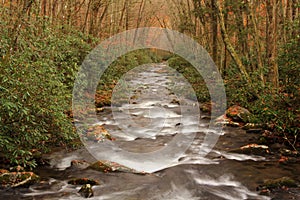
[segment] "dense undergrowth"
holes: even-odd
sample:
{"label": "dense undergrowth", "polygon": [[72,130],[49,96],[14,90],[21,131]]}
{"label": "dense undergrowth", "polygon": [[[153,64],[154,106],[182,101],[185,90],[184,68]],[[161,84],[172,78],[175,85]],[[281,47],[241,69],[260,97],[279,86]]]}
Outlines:
{"label": "dense undergrowth", "polygon": [[[227,97],[227,106],[239,105],[248,109],[253,114],[249,122],[254,123],[266,124],[271,133],[270,140],[263,140],[264,143],[281,143],[293,149],[298,151],[300,147],[300,141],[299,137],[300,127],[300,87],[298,74],[300,74],[300,44],[299,35],[291,40],[285,45],[281,47],[278,59],[279,69],[279,76],[280,84],[278,88],[275,88],[267,82],[268,83],[262,83],[259,79],[258,72],[253,70],[250,74],[252,84],[250,86],[240,74],[239,69],[234,65],[228,67],[223,78]],[[202,77],[197,72],[190,64],[182,58],[177,56],[175,56],[168,60],[170,66],[174,68],[184,75],[194,87],[197,97],[200,102],[210,102],[210,97]]]}
{"label": "dense undergrowth", "polygon": [[66,113],[70,111],[71,105],[73,82],[79,66],[86,55],[92,47],[91,38],[66,26],[62,27],[50,25],[42,18],[31,21],[31,24],[20,24],[20,28],[16,30],[9,18],[4,17],[8,15],[1,15],[0,24],[0,117],[0,155],[2,164],[18,165],[22,165],[26,167],[34,167],[37,165],[35,157],[48,151],[50,147],[70,144],[77,137],[70,119]]}

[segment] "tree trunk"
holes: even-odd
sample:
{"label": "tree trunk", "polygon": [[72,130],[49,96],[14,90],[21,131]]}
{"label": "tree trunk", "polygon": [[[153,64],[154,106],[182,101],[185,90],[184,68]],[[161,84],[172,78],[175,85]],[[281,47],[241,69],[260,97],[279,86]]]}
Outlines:
{"label": "tree trunk", "polygon": [[218,25],[216,3],[217,0],[211,0],[211,4],[212,10],[211,16],[212,22],[211,20],[212,37],[212,57],[215,63],[217,64],[218,58],[218,46],[217,42],[218,36]]}
{"label": "tree trunk", "polygon": [[218,12],[217,13],[219,18],[219,22],[220,24],[222,37],[227,49],[229,52],[231,56],[237,65],[243,76],[248,83],[251,83],[251,81],[250,77],[248,73],[239,56],[231,43],[226,30],[225,25],[223,12],[222,8],[217,1],[215,5],[216,7]]}
{"label": "tree trunk", "polygon": [[121,12],[121,16],[120,17],[118,26],[117,30],[117,34],[119,32],[122,26],[123,22],[124,14],[126,10],[127,0],[124,0],[123,7]]}
{"label": "tree trunk", "polygon": [[254,1],[250,2],[249,3],[250,10],[249,12],[253,30],[253,35],[252,35],[254,40],[255,48],[257,63],[257,67],[260,75],[260,79],[261,79],[263,85],[265,84],[265,80],[264,75],[262,54],[263,54],[261,45],[262,41],[261,41],[259,36],[260,34],[258,30],[256,14],[256,9],[253,2]]}
{"label": "tree trunk", "polygon": [[278,66],[276,58],[277,58],[277,33],[278,29],[277,27],[278,23],[277,14],[278,11],[277,0],[268,0],[266,1],[267,5],[267,13],[266,34],[266,48],[267,64],[269,71],[268,78],[269,80],[272,84],[274,88],[278,88],[279,81],[278,78]]}
{"label": "tree trunk", "polygon": [[88,3],[86,10],[84,21],[82,28],[82,31],[85,32],[87,27],[87,26],[88,22],[87,24],[89,13],[90,13],[90,9],[92,1],[93,0],[89,0]]}

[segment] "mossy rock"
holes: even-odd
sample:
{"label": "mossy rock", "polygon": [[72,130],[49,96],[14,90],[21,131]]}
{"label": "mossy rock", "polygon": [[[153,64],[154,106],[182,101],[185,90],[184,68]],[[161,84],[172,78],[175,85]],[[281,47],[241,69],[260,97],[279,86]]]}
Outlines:
{"label": "mossy rock", "polygon": [[69,169],[85,169],[90,166],[90,163],[84,160],[72,160],[71,163],[71,167],[70,165]]}
{"label": "mossy rock", "polygon": [[107,140],[111,140],[111,141],[115,139],[113,138],[112,138],[110,134],[104,127],[100,125],[95,125],[97,126],[90,127],[87,131],[86,136],[85,134],[86,139],[91,140],[97,142],[101,142]]}
{"label": "mossy rock", "polygon": [[68,184],[75,185],[81,185],[90,184],[91,186],[96,185],[100,185],[100,183],[98,181],[86,178],[77,178],[73,179],[69,181],[68,180]]}
{"label": "mossy rock", "polygon": [[238,122],[242,122],[246,123],[249,122],[250,117],[251,115],[250,111],[249,111],[245,108],[235,105],[233,106],[232,106],[226,110],[226,116],[232,119],[233,121]]}
{"label": "mossy rock", "polygon": [[288,177],[283,177],[281,178],[280,178],[272,180],[266,180],[262,186],[261,186],[262,188],[273,189],[285,187],[291,188],[298,187],[298,186],[295,180],[292,179]]}
{"label": "mossy rock", "polygon": [[140,172],[135,170],[131,168],[129,168],[123,165],[119,164],[118,163],[105,160],[101,160],[99,161],[98,161],[89,166],[89,168],[94,170],[106,173],[113,172],[126,172],[138,174],[142,174],[143,175],[147,173],[143,172]]}
{"label": "mossy rock", "polygon": [[32,172],[5,172],[0,175],[0,183],[1,187],[7,188],[10,187],[26,187],[36,183],[39,182],[40,178],[40,177]]}
{"label": "mossy rock", "polygon": [[113,171],[111,166],[106,162],[104,161],[105,162],[101,161],[98,161],[89,166],[89,168],[93,169],[94,170],[106,173]]}

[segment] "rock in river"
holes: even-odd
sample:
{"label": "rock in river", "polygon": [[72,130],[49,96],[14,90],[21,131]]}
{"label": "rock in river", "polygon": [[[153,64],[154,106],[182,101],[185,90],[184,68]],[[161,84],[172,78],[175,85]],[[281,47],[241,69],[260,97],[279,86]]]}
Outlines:
{"label": "rock in river", "polygon": [[266,191],[269,191],[274,189],[291,188],[298,187],[296,181],[289,177],[284,177],[280,178],[271,180],[265,180],[263,184],[257,187],[257,190],[261,191],[261,193],[266,193]]}
{"label": "rock in river", "polygon": [[78,192],[82,197],[89,198],[93,197],[94,195],[92,188],[93,187],[89,184],[85,184],[85,186],[84,184]]}
{"label": "rock in river", "polygon": [[249,154],[258,155],[262,155],[269,154],[270,152],[269,147],[265,145],[252,144],[248,144],[248,145],[243,146],[239,148],[230,150],[229,152],[234,153]]}
{"label": "rock in river", "polygon": [[249,120],[249,118],[251,114],[248,110],[242,107],[235,105],[230,107],[229,107],[226,112],[226,116],[232,119],[233,121],[238,122],[242,122],[247,123]]}
{"label": "rock in river", "polygon": [[87,139],[92,141],[99,142],[106,140],[114,140],[114,138],[112,138],[110,134],[104,127],[100,125],[95,125],[97,126],[93,126],[88,129],[86,134],[85,137]]}
{"label": "rock in river", "polygon": [[69,169],[78,169],[76,170],[80,169],[78,170],[82,169],[85,169],[90,166],[90,163],[84,160],[72,160],[71,163],[71,167],[70,165]]}
{"label": "rock in river", "polygon": [[225,114],[222,115],[215,119],[215,123],[218,124],[230,126],[239,127],[243,125],[249,121],[251,114],[248,110],[242,107],[235,105],[233,106],[232,106],[226,110]]}
{"label": "rock in river", "polygon": [[10,172],[6,170],[0,170],[0,186],[6,188],[13,187],[17,187],[21,186],[25,187],[36,183],[38,182],[40,178],[35,174],[32,172]]}
{"label": "rock in river", "polygon": [[240,125],[239,123],[232,121],[232,119],[228,117],[224,114],[225,115],[222,115],[215,119],[215,123],[218,124],[229,126],[235,127],[239,127]]}
{"label": "rock in river", "polygon": [[74,179],[73,179],[69,181],[68,180],[68,184],[75,185],[81,185],[90,184],[91,186],[95,185],[99,185],[101,184],[97,181],[92,179],[84,178],[76,178]]}
{"label": "rock in river", "polygon": [[147,173],[143,172],[137,171],[131,168],[129,168],[123,165],[119,164],[118,163],[105,160],[100,160],[89,166],[89,168],[90,168],[97,171],[106,172],[104,173],[113,172],[126,172],[138,174],[144,175]]}

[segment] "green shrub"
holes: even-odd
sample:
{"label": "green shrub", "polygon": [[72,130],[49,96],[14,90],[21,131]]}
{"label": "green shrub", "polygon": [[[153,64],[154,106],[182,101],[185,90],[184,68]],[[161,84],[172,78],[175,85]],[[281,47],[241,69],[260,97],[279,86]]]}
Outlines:
{"label": "green shrub", "polygon": [[[280,81],[279,88],[275,88],[267,82],[264,86],[260,80],[257,72],[251,72],[252,86],[247,85],[245,81],[240,78],[238,69],[234,66],[229,67],[226,74],[226,88],[229,105],[238,104],[247,108],[256,116],[250,122],[268,124],[274,135],[281,137],[281,139],[287,141],[287,144],[295,148],[298,141],[299,143],[300,121],[300,109],[299,111],[300,103],[300,83],[299,79],[300,69],[300,39],[299,30],[294,33],[292,38],[283,46],[279,50],[278,64],[279,68],[279,79]],[[291,28],[297,30],[295,27],[299,27],[299,22],[295,21]]]}
{"label": "green shrub", "polygon": [[27,26],[20,28],[16,34],[11,34],[7,28],[10,22],[2,16],[0,27],[0,67],[0,153],[13,165],[22,165],[26,167],[36,167],[36,162],[34,159],[36,152],[44,153],[48,151],[51,146],[68,144],[77,137],[74,130],[71,120],[65,113],[71,110],[71,99],[73,83],[78,67],[91,47],[88,43],[89,38],[78,32],[72,31],[66,27],[62,29],[59,27],[54,27],[39,19],[33,20]]}

